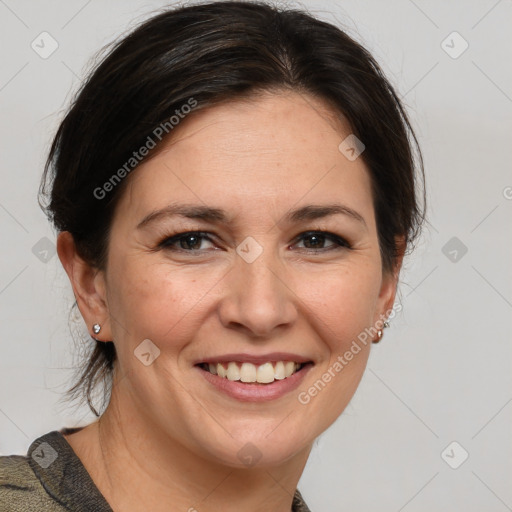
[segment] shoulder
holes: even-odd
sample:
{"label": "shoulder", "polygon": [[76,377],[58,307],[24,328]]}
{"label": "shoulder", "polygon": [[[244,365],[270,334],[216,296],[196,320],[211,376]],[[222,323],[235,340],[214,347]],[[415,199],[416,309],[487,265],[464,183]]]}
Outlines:
{"label": "shoulder", "polygon": [[4,495],[6,491],[12,488],[21,488],[25,489],[30,487],[37,483],[38,481],[29,464],[27,456],[15,455],[8,456],[0,456],[0,497]]}
{"label": "shoulder", "polygon": [[59,431],[52,431],[34,440],[28,449],[26,456],[14,455],[0,457],[0,512],[62,512],[71,510],[78,511],[112,512],[111,508],[94,483],[81,461],[63,435],[78,429],[63,428]]}
{"label": "shoulder", "polygon": [[54,491],[54,486],[50,471],[54,471],[58,468],[58,464],[51,464],[55,461],[59,440],[59,433],[54,431],[40,437],[32,442],[25,456],[19,455],[0,456],[0,512],[26,512],[36,510],[40,511],[57,512],[66,510],[60,503],[58,496]]}
{"label": "shoulder", "polygon": [[311,512],[304,500],[299,490],[297,489],[296,489],[293,500],[292,505],[292,512]]}
{"label": "shoulder", "polygon": [[34,473],[28,461],[28,457],[19,455],[12,455],[8,456],[0,456],[0,510],[3,512],[9,512],[28,511],[34,506],[40,506],[44,505],[44,497],[45,493],[40,482]]}

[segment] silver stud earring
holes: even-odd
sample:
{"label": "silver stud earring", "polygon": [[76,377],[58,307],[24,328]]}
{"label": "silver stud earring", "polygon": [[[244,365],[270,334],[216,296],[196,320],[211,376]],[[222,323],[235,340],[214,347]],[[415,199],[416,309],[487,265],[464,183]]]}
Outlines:
{"label": "silver stud earring", "polygon": [[94,333],[94,334],[98,334],[100,332],[101,328],[101,326],[97,323],[95,323],[92,328]]}
{"label": "silver stud earring", "polygon": [[382,339],[383,335],[383,330],[384,328],[388,328],[390,325],[388,321],[384,321],[383,324],[383,329],[379,329],[377,332],[377,338],[373,340],[372,339],[373,343],[377,343]]}

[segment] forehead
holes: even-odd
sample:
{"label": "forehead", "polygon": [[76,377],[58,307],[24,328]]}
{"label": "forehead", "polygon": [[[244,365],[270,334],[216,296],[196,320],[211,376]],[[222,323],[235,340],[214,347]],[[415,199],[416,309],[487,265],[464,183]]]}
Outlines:
{"label": "forehead", "polygon": [[224,207],[260,209],[264,203],[270,207],[298,203],[301,197],[329,202],[339,200],[341,196],[367,201],[370,188],[369,176],[362,158],[350,162],[339,149],[339,145],[350,133],[350,128],[343,118],[318,99],[295,93],[265,95],[241,101],[231,101],[193,113],[180,122],[178,128],[159,150],[158,155],[139,165],[129,178],[128,191],[121,200],[120,208],[127,208],[130,214],[139,217],[147,213],[148,208],[160,207],[178,199],[184,202],[222,203]]}
{"label": "forehead", "polygon": [[350,128],[342,115],[334,112],[323,102],[313,97],[293,92],[283,92],[278,94],[262,94],[242,100],[231,101],[193,113],[182,122],[176,135],[169,140],[164,152],[173,150],[175,155],[187,153],[190,157],[198,151],[220,157],[242,157],[274,160],[281,158],[297,156],[304,158],[306,152],[310,152],[307,161],[320,159],[320,153],[337,153],[338,141],[343,133],[350,134]]}

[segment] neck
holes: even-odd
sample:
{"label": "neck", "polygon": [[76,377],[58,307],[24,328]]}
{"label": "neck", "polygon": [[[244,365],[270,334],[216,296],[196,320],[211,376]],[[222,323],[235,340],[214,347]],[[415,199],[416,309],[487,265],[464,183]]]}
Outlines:
{"label": "neck", "polygon": [[[248,467],[242,468],[227,466],[175,440],[152,423],[127,401],[121,401],[113,390],[111,400],[107,409],[98,421],[85,428],[82,437],[84,464],[98,487],[115,512],[127,512],[143,510],[161,511],[180,510],[191,512],[213,510],[254,512],[264,510],[275,512],[290,512],[294,493],[310,452],[311,445],[280,465],[269,468]],[[79,443],[71,443],[76,452],[80,452]]]}

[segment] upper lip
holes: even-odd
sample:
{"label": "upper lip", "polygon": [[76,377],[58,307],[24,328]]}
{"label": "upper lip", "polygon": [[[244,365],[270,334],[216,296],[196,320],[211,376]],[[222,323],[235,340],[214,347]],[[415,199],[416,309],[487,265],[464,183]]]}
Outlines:
{"label": "upper lip", "polygon": [[300,363],[312,362],[311,358],[304,357],[297,354],[281,352],[275,352],[261,355],[254,355],[243,353],[237,353],[225,354],[217,356],[206,357],[195,361],[194,365],[205,363],[212,363],[210,364],[229,362],[246,362],[258,365],[274,361],[290,361]]}

